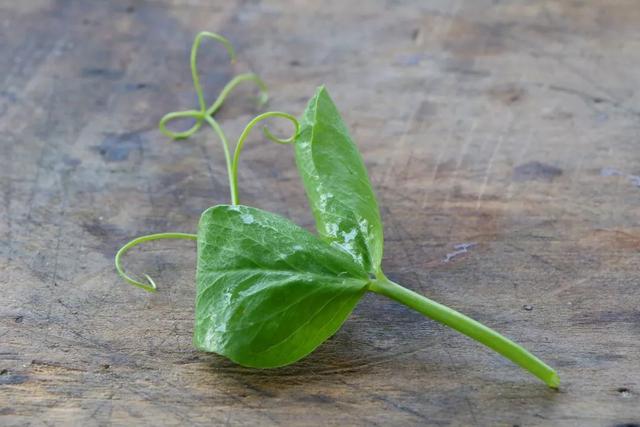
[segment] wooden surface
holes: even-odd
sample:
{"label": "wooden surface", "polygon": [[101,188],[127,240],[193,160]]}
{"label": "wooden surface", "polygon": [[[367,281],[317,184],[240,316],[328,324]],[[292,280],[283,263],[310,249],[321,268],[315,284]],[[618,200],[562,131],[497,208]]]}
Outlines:
{"label": "wooden surface", "polygon": [[[0,13],[0,425],[500,425],[614,426],[640,424],[640,5],[636,0],[611,2],[401,1],[350,2],[298,0],[294,2],[181,0],[114,2],[1,0]],[[191,242],[157,242],[132,252],[125,262],[129,271],[155,276],[161,290],[153,296],[123,283],[113,269],[113,252],[130,238],[155,231],[193,231],[202,210],[229,200],[221,149],[209,130],[183,142],[168,142],[155,127],[165,112],[196,107],[188,69],[188,51],[194,34],[202,28],[228,35],[238,50],[239,63],[229,66],[220,47],[205,43],[201,63],[209,101],[234,73],[253,69],[271,85],[271,108],[299,114],[317,85],[326,83],[361,149],[381,204],[386,236],[384,266],[391,278],[484,322],[525,345],[559,370],[563,385],[557,393],[481,346],[396,304],[373,295],[365,297],[343,329],[308,358],[292,366],[270,371],[243,369],[218,356],[197,352],[192,346],[195,250]],[[278,212],[309,228],[313,225],[289,148],[267,143],[255,135],[248,144],[241,164],[240,189],[243,203]],[[253,88],[237,91],[218,118],[234,138],[256,112]],[[471,242],[466,252],[453,246]]]}

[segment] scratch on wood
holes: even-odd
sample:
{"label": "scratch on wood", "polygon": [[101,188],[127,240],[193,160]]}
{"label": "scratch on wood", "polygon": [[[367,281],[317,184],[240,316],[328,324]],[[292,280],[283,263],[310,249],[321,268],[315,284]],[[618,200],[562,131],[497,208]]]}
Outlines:
{"label": "scratch on wood", "polygon": [[507,120],[507,124],[504,131],[501,134],[491,153],[487,166],[483,175],[483,181],[480,188],[477,199],[475,209],[480,210],[482,199],[486,190],[488,183],[489,177],[492,171],[493,164],[495,157],[499,151],[502,144],[505,138],[506,134],[508,134],[514,121],[514,117],[513,113],[509,112],[509,119]]}
{"label": "scratch on wood", "polygon": [[[443,205],[445,209],[449,209],[449,200],[453,191],[453,189],[457,184],[458,177],[462,164],[471,144],[473,141],[476,133],[475,133],[479,120],[475,119],[469,129],[465,137],[462,149],[460,151],[457,159],[456,164],[451,181],[451,185],[446,195]],[[426,206],[423,201],[423,210]]]}

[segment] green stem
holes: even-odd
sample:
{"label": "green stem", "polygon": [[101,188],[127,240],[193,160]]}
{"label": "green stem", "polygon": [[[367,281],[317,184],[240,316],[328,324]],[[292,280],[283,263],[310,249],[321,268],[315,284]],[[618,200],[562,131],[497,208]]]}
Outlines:
{"label": "green stem", "polygon": [[119,249],[115,256],[115,266],[118,273],[125,281],[132,285],[143,289],[150,292],[155,292],[157,288],[155,283],[151,277],[145,274],[148,284],[145,284],[135,280],[126,274],[123,269],[120,261],[122,256],[128,251],[139,244],[149,241],[165,239],[182,239],[197,240],[197,235],[185,233],[175,233],[161,233],[142,236],[132,240]]}
{"label": "green stem", "polygon": [[234,184],[233,176],[232,171],[232,163],[228,140],[222,129],[216,120],[211,117],[210,115],[205,116],[205,120],[212,128],[216,133],[220,139],[222,144],[225,160],[229,183],[231,203],[234,205],[239,203],[237,201],[238,198],[237,183]]}
{"label": "green stem", "polygon": [[559,378],[556,371],[521,346],[510,340],[484,325],[448,307],[427,298],[389,280],[383,275],[379,275],[377,280],[372,281],[369,289],[373,292],[383,295],[401,303],[431,318],[460,332],[492,349],[534,375],[553,388],[559,388]]}

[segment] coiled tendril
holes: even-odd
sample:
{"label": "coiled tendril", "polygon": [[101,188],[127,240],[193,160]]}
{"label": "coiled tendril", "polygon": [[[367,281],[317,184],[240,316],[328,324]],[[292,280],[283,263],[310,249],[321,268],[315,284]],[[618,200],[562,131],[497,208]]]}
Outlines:
{"label": "coiled tendril", "polygon": [[120,259],[126,252],[135,246],[144,242],[148,241],[164,239],[182,239],[197,240],[197,235],[184,233],[159,233],[139,237],[129,242],[119,249],[115,256],[115,264],[117,272],[124,280],[130,284],[141,288],[150,292],[155,292],[157,288],[155,283],[151,277],[145,274],[148,284],[142,283],[132,278],[125,273],[121,266]]}
{"label": "coiled tendril", "polygon": [[[232,63],[235,62],[235,54],[232,46],[227,39],[215,33],[209,32],[201,32],[195,37],[190,56],[190,63],[192,78],[198,101],[199,110],[188,110],[171,112],[162,117],[159,123],[159,129],[164,135],[175,140],[185,139],[196,133],[201,127],[204,122],[208,123],[220,139],[224,153],[229,182],[231,201],[233,205],[239,204],[238,191],[238,171],[239,157],[245,141],[253,127],[263,120],[276,117],[288,119],[294,126],[294,133],[287,139],[276,138],[265,125],[263,129],[264,136],[271,141],[281,144],[288,144],[293,143],[299,131],[299,124],[295,116],[282,112],[268,112],[260,114],[248,123],[238,139],[235,148],[233,158],[231,156],[228,140],[220,125],[214,118],[215,113],[219,110],[230,93],[242,82],[252,81],[260,88],[259,105],[264,105],[268,99],[267,85],[254,73],[246,73],[235,76],[232,80],[227,83],[213,103],[207,108],[197,68],[197,57],[199,48],[203,38],[211,38],[223,44],[227,51]],[[121,265],[121,257],[130,249],[144,242],[163,239],[180,239],[197,240],[197,234],[169,232],[142,236],[132,240],[119,249],[115,257],[115,264],[117,272],[126,282],[150,292],[154,292],[157,288],[155,283],[151,277],[145,274],[147,283],[143,283],[132,278],[125,273]],[[194,124],[185,131],[175,132],[168,129],[166,125],[174,119],[191,118],[195,120]]]}
{"label": "coiled tendril", "polygon": [[[192,78],[198,101],[199,110],[190,110],[171,112],[162,117],[159,123],[160,132],[173,139],[185,139],[189,137],[199,130],[206,116],[212,116],[217,112],[224,102],[229,94],[240,84],[246,81],[253,81],[260,89],[259,105],[263,105],[267,102],[268,98],[267,86],[255,73],[245,73],[234,77],[223,89],[215,101],[207,108],[197,68],[197,59],[199,48],[203,38],[207,37],[215,40],[223,44],[227,51],[231,61],[231,63],[235,63],[235,53],[233,47],[227,39],[217,34],[209,32],[200,32],[196,37],[191,49],[190,60],[190,65]],[[179,132],[173,132],[167,128],[168,122],[182,118],[192,118],[196,120],[191,128],[185,131]]]}

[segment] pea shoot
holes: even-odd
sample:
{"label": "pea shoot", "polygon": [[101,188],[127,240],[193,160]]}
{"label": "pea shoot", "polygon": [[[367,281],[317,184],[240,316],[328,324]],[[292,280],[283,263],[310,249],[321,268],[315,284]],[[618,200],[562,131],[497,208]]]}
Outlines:
{"label": "pea shoot", "polygon": [[[135,280],[125,273],[121,265],[121,256],[134,246],[147,241],[162,239],[188,239],[197,241],[197,260],[194,344],[198,349],[222,355],[243,366],[258,368],[273,368],[293,363],[309,354],[337,331],[366,292],[383,295],[471,337],[527,370],[553,388],[559,387],[559,377],[552,368],[522,347],[469,317],[412,291],[388,279],[382,270],[383,244],[383,228],[376,198],[361,156],[326,88],[320,86],[309,102],[300,120],[285,112],[266,112],[252,119],[238,138],[232,157],[227,137],[214,117],[228,95],[242,82],[253,82],[259,87],[261,104],[267,101],[267,87],[259,77],[251,73],[238,75],[229,82],[210,106],[206,105],[197,69],[197,53],[203,38],[210,38],[222,43],[233,61],[234,51],[228,40],[214,33],[204,32],[196,36],[191,52],[191,72],[198,100],[198,109],[169,113],[160,120],[160,130],[172,139],[183,139],[195,134],[205,122],[213,129],[222,145],[228,172],[231,204],[208,207],[201,216],[196,234],[171,232],[138,237],[125,245],[116,253],[115,262],[118,273],[129,283],[148,291],[156,291],[156,283],[146,274],[146,283]],[[247,136],[258,123],[271,118],[283,118],[292,123],[295,132],[288,139],[277,138],[264,126],[264,134],[267,139],[280,144],[294,144],[296,162],[316,223],[317,236],[283,217],[257,208],[241,205],[239,201],[238,182],[239,157]],[[182,132],[172,132],[167,127],[168,122],[179,118],[191,118],[196,120],[191,128]]]}

